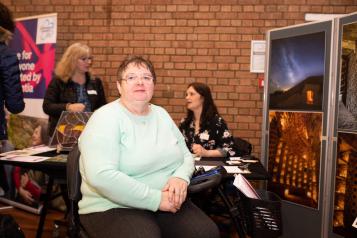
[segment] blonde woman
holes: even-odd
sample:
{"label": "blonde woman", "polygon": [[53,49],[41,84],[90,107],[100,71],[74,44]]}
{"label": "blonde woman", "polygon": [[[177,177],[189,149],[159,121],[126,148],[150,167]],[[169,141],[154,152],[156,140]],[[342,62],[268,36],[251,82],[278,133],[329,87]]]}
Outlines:
{"label": "blonde woman", "polygon": [[98,78],[94,78],[90,73],[90,69],[93,59],[90,48],[86,45],[81,43],[75,43],[67,48],[57,65],[55,71],[55,75],[48,87],[44,98],[43,107],[44,112],[49,115],[49,135],[52,135],[53,133],[62,111],[81,112],[85,111],[90,112],[95,110],[105,104],[106,102],[105,96],[101,80]]}

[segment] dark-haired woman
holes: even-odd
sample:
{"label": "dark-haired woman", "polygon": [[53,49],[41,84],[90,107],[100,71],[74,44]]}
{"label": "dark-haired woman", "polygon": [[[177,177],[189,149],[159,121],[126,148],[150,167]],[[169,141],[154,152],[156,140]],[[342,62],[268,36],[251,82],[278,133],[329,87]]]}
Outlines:
{"label": "dark-haired woman", "polygon": [[196,155],[202,157],[222,157],[235,156],[236,154],[233,137],[229,131],[226,123],[219,114],[213,100],[210,89],[206,84],[195,82],[190,84],[189,84],[186,92],[187,108],[187,114],[186,118],[182,119],[179,128],[185,138],[186,143],[191,152]]}

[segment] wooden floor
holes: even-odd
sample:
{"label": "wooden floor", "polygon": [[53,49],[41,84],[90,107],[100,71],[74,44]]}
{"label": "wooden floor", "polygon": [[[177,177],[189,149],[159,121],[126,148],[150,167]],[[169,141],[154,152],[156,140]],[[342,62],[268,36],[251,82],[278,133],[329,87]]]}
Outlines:
{"label": "wooden floor", "polygon": [[[8,214],[12,215],[20,226],[23,231],[24,231],[26,238],[35,238],[36,236],[37,227],[39,220],[39,215],[36,215],[17,208],[10,208],[6,209],[0,209],[0,214]],[[53,236],[54,220],[63,220],[64,216],[64,213],[53,209],[49,209],[48,214],[46,218],[44,230],[41,238],[52,238]],[[0,204],[0,208],[5,206],[9,206],[5,204]],[[59,237],[65,237],[64,234]],[[63,233],[65,232],[60,232]]]}

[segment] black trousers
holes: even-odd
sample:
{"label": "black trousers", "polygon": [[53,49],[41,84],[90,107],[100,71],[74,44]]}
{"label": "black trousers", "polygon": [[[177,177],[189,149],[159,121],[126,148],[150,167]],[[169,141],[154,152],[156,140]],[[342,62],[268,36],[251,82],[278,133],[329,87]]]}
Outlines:
{"label": "black trousers", "polygon": [[80,220],[83,226],[90,237],[107,238],[116,238],[120,237],[127,238],[219,238],[219,231],[216,225],[212,220],[190,201],[185,201],[180,210],[175,214],[167,212],[153,212],[145,210],[120,208],[112,209],[102,212],[80,215]]}
{"label": "black trousers", "polygon": [[[9,186],[7,179],[6,171],[5,170],[4,165],[0,165],[0,187],[4,190],[5,194],[7,190],[8,192],[9,187],[8,184]],[[7,144],[7,140],[0,140],[0,153],[3,153],[8,151],[11,149],[8,149]]]}
{"label": "black trousers", "polygon": [[7,178],[4,167],[3,165],[0,165],[0,187],[4,190],[5,194],[8,189],[8,185]]}

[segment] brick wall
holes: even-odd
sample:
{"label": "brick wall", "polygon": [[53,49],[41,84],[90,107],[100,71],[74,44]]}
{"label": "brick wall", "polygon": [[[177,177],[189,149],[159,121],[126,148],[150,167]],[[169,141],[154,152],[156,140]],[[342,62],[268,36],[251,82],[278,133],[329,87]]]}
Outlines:
{"label": "brick wall", "polygon": [[58,12],[58,27],[57,60],[69,44],[79,41],[89,44],[92,48],[95,59],[93,67],[94,73],[103,79],[108,99],[113,101],[118,95],[115,84],[117,66],[127,54],[136,54],[148,56],[154,63],[158,78],[153,102],[166,108],[177,123],[185,114],[185,92],[187,84],[193,81],[208,82],[213,92],[215,101],[234,136],[239,136],[248,140],[253,144],[254,155],[260,156],[263,89],[258,87],[258,77],[264,76],[249,72],[250,62],[250,48],[251,40],[261,40],[265,38],[265,32],[269,29],[303,23],[305,13],[321,13],[342,14],[357,11],[357,0],[182,0],[178,1],[170,0],[7,0],[1,0],[13,10],[15,17],[21,17]]}

